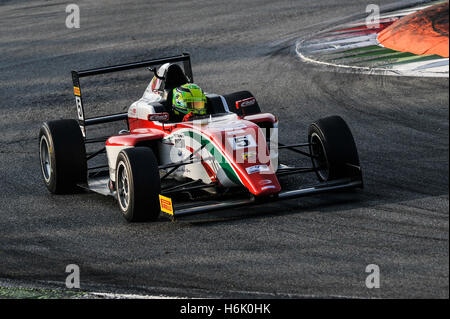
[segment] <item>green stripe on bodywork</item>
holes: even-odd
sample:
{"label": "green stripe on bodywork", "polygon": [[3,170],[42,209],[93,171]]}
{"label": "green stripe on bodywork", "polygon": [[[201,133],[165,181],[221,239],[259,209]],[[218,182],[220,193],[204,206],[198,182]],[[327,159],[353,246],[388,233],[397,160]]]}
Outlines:
{"label": "green stripe on bodywork", "polygon": [[233,182],[237,184],[241,184],[239,178],[231,165],[227,160],[222,154],[222,153],[210,140],[205,138],[201,135],[195,132],[191,131],[187,131],[183,133],[183,134],[192,138],[207,149],[219,164],[224,171],[227,177]]}

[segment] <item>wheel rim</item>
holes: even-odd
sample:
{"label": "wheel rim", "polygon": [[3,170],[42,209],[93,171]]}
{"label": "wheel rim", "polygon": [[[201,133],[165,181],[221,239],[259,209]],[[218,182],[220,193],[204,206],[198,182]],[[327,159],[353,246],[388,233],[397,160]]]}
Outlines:
{"label": "wheel rim", "polygon": [[325,151],[322,141],[319,136],[314,132],[311,136],[311,147],[312,161],[318,175],[324,181],[328,180],[329,174],[329,167],[328,162]]}
{"label": "wheel rim", "polygon": [[51,158],[47,139],[44,134],[41,138],[40,143],[40,160],[42,172],[44,179],[47,184],[50,180],[52,171],[51,170]]}
{"label": "wheel rim", "polygon": [[117,193],[119,204],[122,210],[122,211],[126,211],[128,209],[130,197],[129,186],[129,181],[127,168],[123,162],[120,162],[118,166],[117,178],[116,182],[117,188]]}

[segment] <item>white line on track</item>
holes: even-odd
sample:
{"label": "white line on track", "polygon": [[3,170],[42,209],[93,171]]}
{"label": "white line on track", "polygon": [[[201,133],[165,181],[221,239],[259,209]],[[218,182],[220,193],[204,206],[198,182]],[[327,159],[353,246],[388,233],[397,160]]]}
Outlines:
{"label": "white line on track", "polygon": [[415,69],[417,66],[411,69],[403,67],[398,69],[393,68],[391,69],[378,68],[344,65],[321,61],[315,60],[304,55],[300,52],[299,47],[301,43],[300,41],[296,46],[296,52],[302,61],[326,66],[338,68],[358,73],[376,75],[399,76],[422,77],[449,77],[449,71],[448,66],[441,68],[435,68],[434,72],[430,71]]}
{"label": "white line on track", "polygon": [[187,299],[187,297],[172,297],[161,295],[151,295],[129,294],[111,293],[97,292],[90,292],[86,294],[86,297],[89,298],[89,296],[100,298],[109,299]]}

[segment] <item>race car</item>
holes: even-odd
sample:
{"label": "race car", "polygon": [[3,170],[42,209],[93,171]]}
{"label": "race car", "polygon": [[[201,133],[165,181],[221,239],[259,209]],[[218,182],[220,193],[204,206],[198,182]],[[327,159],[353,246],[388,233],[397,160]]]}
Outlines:
{"label": "race car", "polygon": [[[306,142],[286,145],[278,142],[278,119],[274,114],[262,112],[256,98],[248,91],[240,91],[224,95],[204,93],[204,113],[188,119],[181,119],[174,114],[174,89],[193,83],[190,54],[184,53],[176,56],[73,72],[72,76],[78,119],[49,120],[42,125],[39,136],[40,165],[44,182],[50,192],[56,194],[73,193],[83,189],[116,197],[121,212],[127,221],[156,221],[162,213],[173,219],[183,216],[230,208],[252,205],[338,190],[363,187],[361,168],[355,141],[348,126],[340,116],[331,116],[317,120],[310,125]],[[86,118],[80,79],[84,77],[146,67],[155,74],[142,97],[130,105],[127,112]],[[319,180],[314,184],[287,191],[281,187],[279,176],[312,172]],[[124,120],[126,127],[112,136],[87,138],[91,126]],[[309,158],[311,164],[305,168],[278,163],[278,152],[283,149],[292,151],[301,156]],[[106,163],[102,165],[90,165],[91,160],[106,152]],[[98,149],[88,152],[86,146],[99,145]]]}

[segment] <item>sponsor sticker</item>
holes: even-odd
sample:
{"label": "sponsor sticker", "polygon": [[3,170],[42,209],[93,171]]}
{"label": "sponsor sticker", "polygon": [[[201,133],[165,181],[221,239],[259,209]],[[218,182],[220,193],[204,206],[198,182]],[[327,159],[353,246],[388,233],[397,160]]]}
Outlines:
{"label": "sponsor sticker", "polygon": [[242,154],[242,158],[244,161],[247,160],[251,159],[256,157],[256,152],[247,152]]}
{"label": "sponsor sticker", "polygon": [[247,128],[247,125],[244,124],[238,121],[233,120],[231,121],[227,121],[215,122],[211,124],[211,127],[218,127],[223,128],[224,131],[232,131]]}
{"label": "sponsor sticker", "polygon": [[161,113],[149,114],[148,116],[148,120],[151,121],[159,121],[164,122],[169,120],[169,113],[165,112]]}
{"label": "sponsor sticker", "polygon": [[160,206],[161,210],[162,211],[170,215],[173,215],[174,213],[172,202],[171,198],[163,196],[164,195],[159,195]]}
{"label": "sponsor sticker", "polygon": [[233,128],[230,130],[231,129],[227,129],[225,130],[228,135],[233,135],[246,133],[246,131],[241,129],[237,129],[237,130]]}
{"label": "sponsor sticker", "polygon": [[260,180],[259,183],[261,185],[265,185],[272,184],[272,181],[267,179],[263,180]]}
{"label": "sponsor sticker", "polygon": [[269,167],[266,165],[253,165],[255,166],[247,167],[246,170],[248,174],[250,174],[263,172],[267,172],[270,171]]}
{"label": "sponsor sticker", "polygon": [[253,105],[257,104],[256,103],[256,99],[253,97],[245,99],[241,100],[235,102],[236,106],[237,109],[244,108]]}
{"label": "sponsor sticker", "polygon": [[78,87],[74,87],[74,95],[79,96],[80,96],[80,88]]}
{"label": "sponsor sticker", "polygon": [[175,146],[178,148],[185,148],[185,142],[183,138],[177,138],[173,141],[175,142]]}

